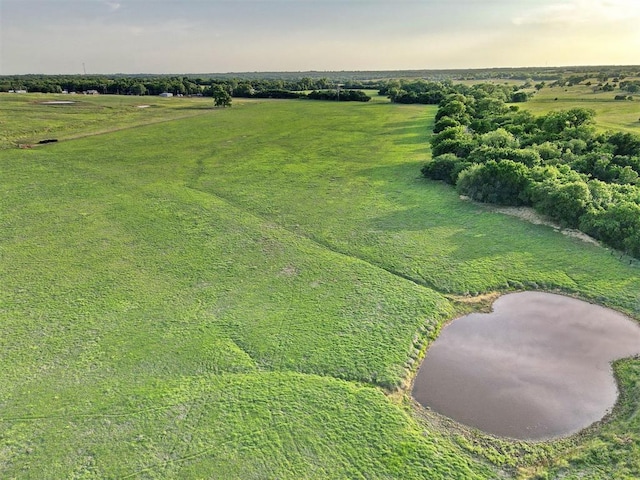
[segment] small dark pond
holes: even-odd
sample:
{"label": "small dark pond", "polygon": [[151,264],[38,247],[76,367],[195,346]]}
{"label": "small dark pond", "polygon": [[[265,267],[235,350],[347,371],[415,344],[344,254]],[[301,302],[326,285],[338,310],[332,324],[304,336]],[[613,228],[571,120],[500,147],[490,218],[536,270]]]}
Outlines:
{"label": "small dark pond", "polygon": [[413,389],[413,396],[419,403],[459,422],[492,434],[519,439],[538,440],[570,435],[603,418],[615,404],[618,392],[611,365],[612,360],[640,355],[640,327],[629,318],[615,311],[565,296],[538,292],[521,292],[502,296],[494,303],[492,314],[476,313],[457,319],[443,329],[440,336],[430,347],[417,375]]}

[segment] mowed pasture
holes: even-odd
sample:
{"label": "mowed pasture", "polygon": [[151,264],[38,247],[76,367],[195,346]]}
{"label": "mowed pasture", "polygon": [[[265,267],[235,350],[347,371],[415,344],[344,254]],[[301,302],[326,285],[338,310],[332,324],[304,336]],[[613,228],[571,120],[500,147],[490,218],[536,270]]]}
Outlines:
{"label": "mowed pasture", "polygon": [[[16,94],[3,94],[0,98],[0,149],[11,148],[20,145],[29,145],[48,139],[64,140],[92,134],[97,134],[138,125],[143,125],[183,117],[188,117],[207,112],[211,105],[211,99],[196,98],[182,98],[178,101],[158,97],[70,95]],[[68,104],[46,102],[73,102]]]}
{"label": "mowed pasture", "polygon": [[459,199],[452,189],[420,178],[420,167],[429,154],[428,142],[436,108],[382,103],[352,104],[306,101],[236,101],[231,109],[214,109],[200,99],[154,99],[158,114],[144,120],[151,108],[130,111],[132,103],[149,104],[149,98],[91,97],[92,105],[41,106],[54,113],[41,125],[21,125],[46,100],[60,97],[30,96],[0,105],[3,121],[14,125],[5,139],[9,146],[44,135],[66,141],[28,149],[6,148],[0,152],[0,346],[3,368],[0,374],[0,476],[7,478],[495,478],[535,474],[562,467],[563,478],[597,478],[603,472],[640,475],[640,422],[634,414],[640,382],[639,362],[623,362],[618,371],[625,399],[613,421],[589,434],[566,441],[536,445],[497,440],[468,432],[453,433],[427,412],[419,412],[403,391],[426,347],[444,323],[467,308],[461,300],[477,294],[530,288],[559,291],[611,306],[640,319],[640,278],[638,264],[600,247]]}

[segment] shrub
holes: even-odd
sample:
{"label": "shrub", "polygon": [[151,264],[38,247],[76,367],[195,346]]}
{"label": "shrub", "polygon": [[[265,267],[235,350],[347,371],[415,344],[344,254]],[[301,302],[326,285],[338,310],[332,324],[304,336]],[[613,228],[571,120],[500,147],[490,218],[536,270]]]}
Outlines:
{"label": "shrub", "polygon": [[426,178],[443,181],[450,184],[455,185],[457,181],[460,172],[469,167],[471,163],[465,161],[450,153],[448,153],[436,157],[422,167],[421,172]]}
{"label": "shrub", "polygon": [[522,205],[527,203],[526,191],[529,184],[529,170],[525,165],[509,160],[498,161],[490,161],[482,165],[476,164],[460,172],[457,184],[457,189],[460,194],[466,195],[475,200],[506,205]]}
{"label": "shrub", "polygon": [[549,179],[539,183],[531,183],[529,190],[530,200],[536,210],[570,227],[578,227],[581,216],[586,213],[588,207],[591,203],[591,193],[586,182],[580,181],[572,181],[567,183],[563,183],[557,179]]}

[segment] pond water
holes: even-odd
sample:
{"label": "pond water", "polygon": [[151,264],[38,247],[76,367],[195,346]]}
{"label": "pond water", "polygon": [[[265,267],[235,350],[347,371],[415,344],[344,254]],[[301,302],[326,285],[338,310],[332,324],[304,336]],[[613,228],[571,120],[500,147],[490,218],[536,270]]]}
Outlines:
{"label": "pond water", "polygon": [[615,404],[618,392],[611,365],[612,360],[640,355],[640,326],[618,312],[565,296],[538,292],[522,292],[502,296],[494,304],[492,313],[476,313],[457,319],[443,329],[439,337],[430,347],[414,381],[413,396],[419,403],[461,423],[495,435],[528,440],[540,440],[570,435],[603,418]]}

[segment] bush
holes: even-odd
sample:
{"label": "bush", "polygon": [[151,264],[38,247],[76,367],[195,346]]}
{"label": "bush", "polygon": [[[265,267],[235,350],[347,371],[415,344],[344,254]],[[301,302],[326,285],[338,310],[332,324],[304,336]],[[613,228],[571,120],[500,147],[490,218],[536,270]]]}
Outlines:
{"label": "bush", "polygon": [[494,161],[511,160],[525,165],[531,167],[541,164],[541,158],[537,151],[530,149],[500,148],[495,148],[486,146],[482,146],[474,149],[468,156],[469,161],[476,163],[485,163],[492,160]]}
{"label": "bush", "polygon": [[443,154],[450,153],[454,154],[459,157],[467,157],[476,146],[476,142],[471,134],[466,133],[464,127],[450,127],[445,129],[434,137],[431,142],[433,157],[439,156]]}
{"label": "bush", "polygon": [[605,210],[598,210],[592,209],[583,216],[580,223],[581,230],[607,243],[615,248],[622,250],[631,255],[640,258],[640,205],[635,203],[622,201],[622,202],[611,204]]}
{"label": "bush", "polygon": [[460,123],[456,120],[448,116],[444,116],[437,121],[434,126],[433,133],[439,133],[448,128],[459,127]]}
{"label": "bush", "polygon": [[448,153],[436,157],[422,167],[421,171],[422,175],[433,180],[439,180],[450,184],[455,185],[457,181],[460,172],[471,166],[471,163],[465,161],[450,153]]}
{"label": "bush", "polygon": [[475,164],[459,173],[457,189],[460,194],[466,195],[475,200],[483,202],[495,203],[505,205],[522,205],[528,203],[526,193],[529,182],[529,170],[525,165],[509,160],[504,160],[499,162],[491,161],[481,165]]}
{"label": "bush", "polygon": [[549,179],[539,183],[531,183],[529,190],[530,200],[536,210],[558,221],[567,226],[574,227],[578,227],[581,216],[586,213],[588,207],[591,203],[591,193],[587,184],[582,181],[575,181],[563,183],[557,179]]}

